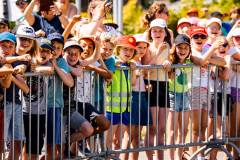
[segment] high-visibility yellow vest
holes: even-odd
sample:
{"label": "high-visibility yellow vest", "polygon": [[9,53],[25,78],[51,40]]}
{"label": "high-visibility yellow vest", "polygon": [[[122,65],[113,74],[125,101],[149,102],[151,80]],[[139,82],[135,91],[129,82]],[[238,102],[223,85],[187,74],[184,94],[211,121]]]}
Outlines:
{"label": "high-visibility yellow vest", "polygon": [[128,80],[126,80],[126,77],[123,70],[116,70],[113,76],[111,84],[107,87],[106,106],[106,110],[107,112],[120,113],[127,111],[128,113],[130,110],[131,92],[130,87],[131,89],[130,79],[129,77],[131,76],[129,70],[128,73]]}

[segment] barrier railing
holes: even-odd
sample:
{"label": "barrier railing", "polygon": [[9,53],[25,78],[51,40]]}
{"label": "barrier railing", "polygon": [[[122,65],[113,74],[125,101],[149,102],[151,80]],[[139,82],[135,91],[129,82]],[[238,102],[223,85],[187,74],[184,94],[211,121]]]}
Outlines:
{"label": "barrier railing", "polygon": [[[137,66],[133,68],[125,67],[118,68],[111,79],[106,80],[101,76],[89,71],[84,72],[83,77],[75,77],[75,86],[71,88],[66,87],[56,76],[31,73],[25,73],[26,82],[30,89],[29,93],[14,91],[18,86],[13,85],[8,89],[3,89],[0,114],[1,121],[0,142],[0,159],[17,159],[21,157],[25,159],[39,159],[45,157],[45,159],[93,158],[138,159],[152,159],[154,155],[161,159],[174,159],[174,156],[180,158],[188,156],[188,160],[202,157],[214,158],[217,150],[224,152],[228,158],[233,159],[240,154],[239,144],[239,135],[240,113],[238,105],[239,93],[238,78],[239,72],[238,63],[233,63],[233,76],[226,78],[222,77],[223,68],[211,66],[200,68],[191,64],[183,65],[172,65],[170,72],[165,72],[162,66]],[[146,152],[146,155],[139,154],[141,152]]]}

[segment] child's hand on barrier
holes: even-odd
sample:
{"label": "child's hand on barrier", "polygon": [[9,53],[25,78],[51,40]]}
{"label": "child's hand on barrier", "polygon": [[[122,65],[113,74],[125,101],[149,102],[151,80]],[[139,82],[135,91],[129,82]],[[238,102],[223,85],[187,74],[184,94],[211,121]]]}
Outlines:
{"label": "child's hand on barrier", "polygon": [[165,60],[162,65],[163,65],[163,67],[166,71],[170,71],[171,69],[171,64],[169,60]]}
{"label": "child's hand on barrier", "polygon": [[25,55],[18,56],[18,60],[21,61],[31,61],[32,58],[31,57],[29,54],[25,54]]}

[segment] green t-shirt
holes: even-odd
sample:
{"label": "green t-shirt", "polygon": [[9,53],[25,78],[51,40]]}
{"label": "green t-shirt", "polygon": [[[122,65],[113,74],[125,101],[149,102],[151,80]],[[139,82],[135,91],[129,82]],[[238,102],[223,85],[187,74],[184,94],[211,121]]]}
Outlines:
{"label": "green t-shirt", "polygon": [[[192,68],[190,67],[186,67],[182,68],[176,68],[175,71],[174,76],[173,78],[169,80],[169,91],[171,92],[182,93],[187,92],[189,89],[189,83],[191,76],[191,72]],[[191,64],[193,63],[189,60],[185,60],[187,61],[183,64]],[[175,88],[174,86],[175,84]]]}

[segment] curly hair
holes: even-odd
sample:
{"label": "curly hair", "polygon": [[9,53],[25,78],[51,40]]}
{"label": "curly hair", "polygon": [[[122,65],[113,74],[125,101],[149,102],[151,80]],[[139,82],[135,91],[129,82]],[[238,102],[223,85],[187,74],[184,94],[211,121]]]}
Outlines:
{"label": "curly hair", "polygon": [[154,20],[156,17],[156,13],[161,13],[167,10],[168,10],[168,9],[165,3],[163,3],[159,1],[155,1],[149,8],[144,18],[144,25],[147,29],[148,28],[152,20]]}

